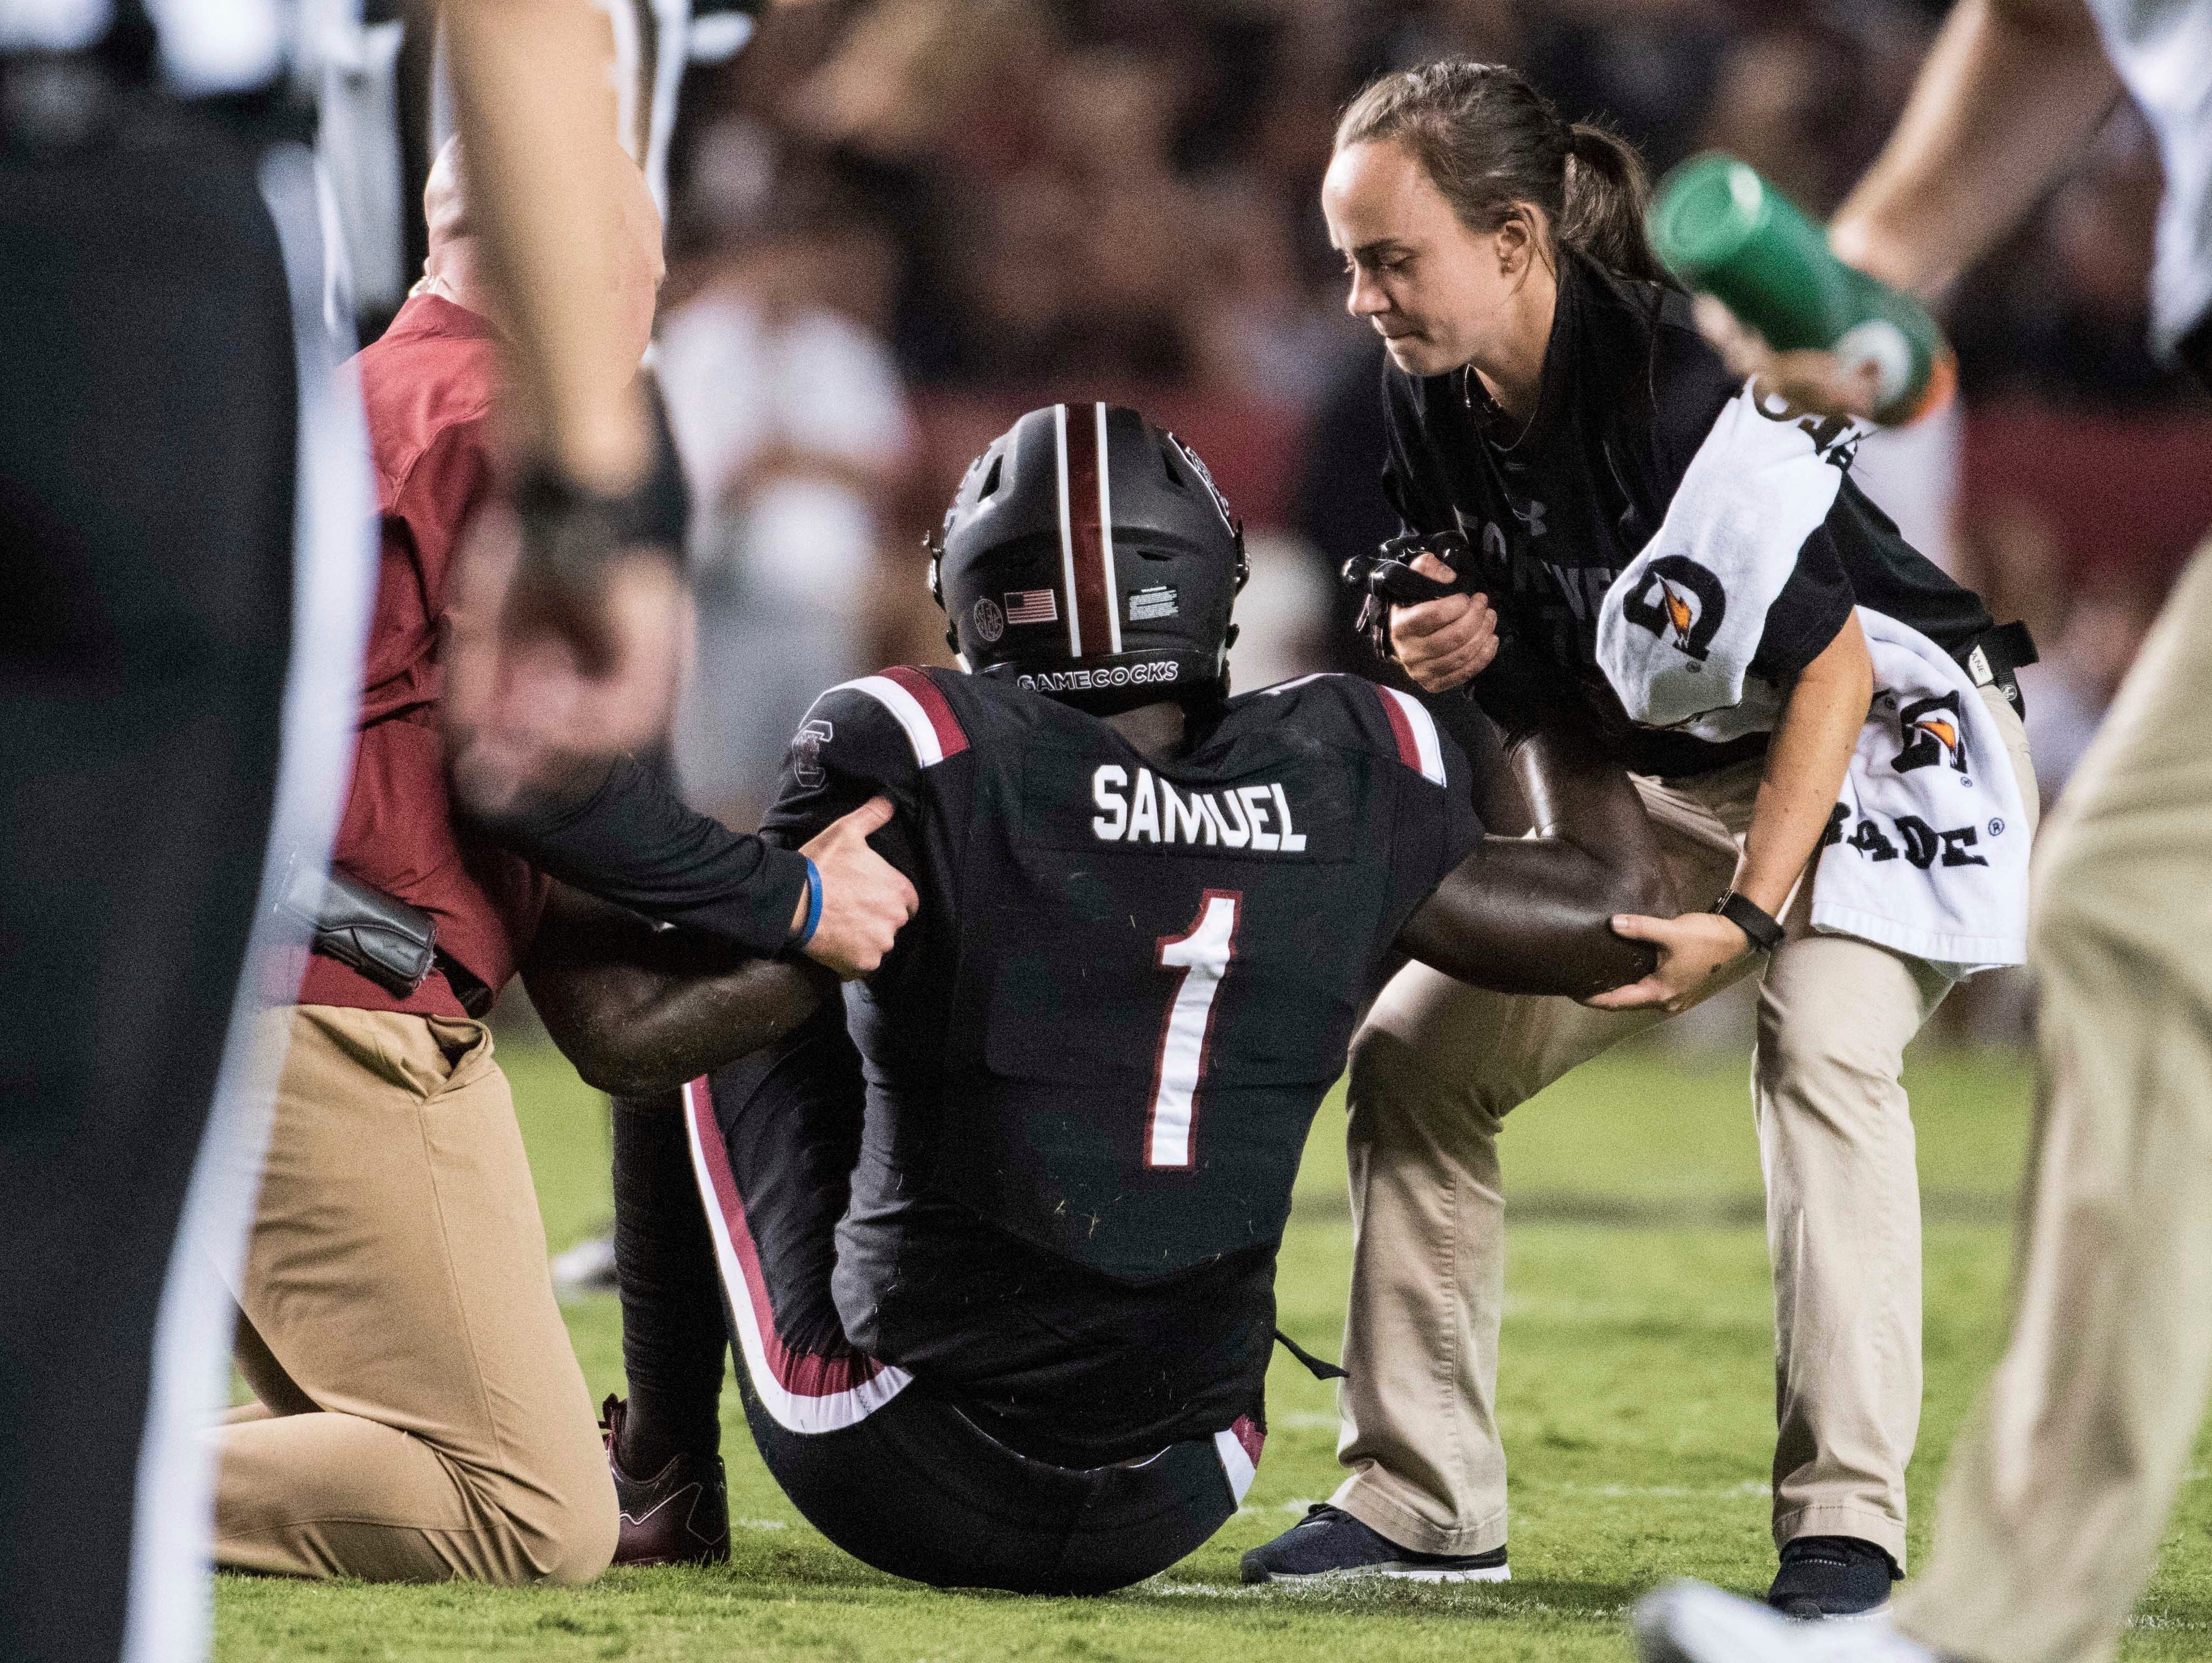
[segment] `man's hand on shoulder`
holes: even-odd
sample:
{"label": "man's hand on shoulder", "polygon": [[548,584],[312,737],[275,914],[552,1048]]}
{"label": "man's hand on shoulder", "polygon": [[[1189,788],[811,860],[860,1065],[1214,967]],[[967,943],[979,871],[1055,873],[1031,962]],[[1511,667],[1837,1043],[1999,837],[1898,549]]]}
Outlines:
{"label": "man's hand on shoulder", "polygon": [[[902,928],[919,908],[919,898],[911,883],[868,845],[867,837],[891,820],[894,810],[890,799],[878,795],[831,824],[800,850],[817,868],[822,893],[820,918],[804,950],[806,956],[847,980],[866,976],[878,968]],[[803,927],[811,897],[803,896],[793,925],[794,932]]]}

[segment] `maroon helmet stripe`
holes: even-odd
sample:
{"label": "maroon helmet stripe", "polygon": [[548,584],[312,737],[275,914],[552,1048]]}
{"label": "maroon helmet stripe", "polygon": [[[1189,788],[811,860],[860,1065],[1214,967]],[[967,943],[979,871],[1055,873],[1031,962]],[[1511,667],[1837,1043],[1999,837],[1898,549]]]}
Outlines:
{"label": "maroon helmet stripe", "polygon": [[1075,604],[1085,656],[1108,653],[1114,634],[1114,598],[1109,592],[1109,556],[1101,519],[1100,470],[1105,460],[1100,454],[1099,427],[1092,406],[1067,406],[1066,424],[1067,511],[1071,536]]}

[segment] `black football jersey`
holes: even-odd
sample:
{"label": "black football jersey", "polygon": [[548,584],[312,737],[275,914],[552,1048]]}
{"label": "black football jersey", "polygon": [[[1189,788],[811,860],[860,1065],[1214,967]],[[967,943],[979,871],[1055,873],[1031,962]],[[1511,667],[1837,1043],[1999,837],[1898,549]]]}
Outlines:
{"label": "black football jersey", "polygon": [[[796,844],[873,794],[888,795],[899,811],[876,844],[915,881],[921,907],[881,972],[848,990],[848,1021],[868,1077],[867,1133],[838,1248],[838,1304],[856,1341],[911,1363],[949,1335],[1016,1319],[955,1307],[954,1284],[1061,1290],[1034,1328],[1109,1350],[1106,1309],[1141,1305],[1106,1291],[1076,1312],[1080,1285],[1210,1287],[1214,1307],[1257,1302],[1260,1368],[1272,1314],[1272,1264],[1311,1116],[1343,1067],[1357,1017],[1391,968],[1397,931],[1479,837],[1462,755],[1415,700],[1351,677],[1318,676],[1229,701],[1174,761],[1150,760],[1104,721],[1012,684],[945,671],[894,669],[825,693],[801,725],[765,835]],[[968,1334],[947,1365],[972,1375],[975,1346],[1000,1354],[994,1379],[1063,1377],[1053,1344]],[[1247,1311],[1227,1348],[1249,1356],[1255,1318]],[[1074,1273],[979,1262],[1035,1256]],[[920,1301],[928,1320],[901,1324],[898,1312]]]}

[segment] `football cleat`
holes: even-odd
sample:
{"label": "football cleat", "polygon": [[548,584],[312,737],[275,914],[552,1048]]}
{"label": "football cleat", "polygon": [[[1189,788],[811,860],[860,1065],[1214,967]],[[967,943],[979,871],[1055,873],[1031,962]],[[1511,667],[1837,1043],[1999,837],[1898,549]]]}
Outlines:
{"label": "football cleat", "polygon": [[620,1517],[619,1536],[612,1563],[617,1566],[701,1565],[726,1563],[731,1556],[726,1473],[720,1454],[683,1453],[672,1457],[650,1478],[635,1478],[623,1467],[617,1448],[626,1405],[617,1397],[609,1396],[603,1408],[602,1433],[617,1492]]}
{"label": "football cleat", "polygon": [[1510,1578],[1504,1546],[1476,1555],[1429,1555],[1401,1547],[1341,1508],[1323,1502],[1311,1507],[1302,1521],[1268,1543],[1244,1553],[1240,1564],[1244,1583],[1383,1577],[1427,1582],[1505,1581]]}
{"label": "football cleat", "polygon": [[1787,1617],[1806,1621],[1863,1616],[1884,1607],[1888,1602],[1892,1585],[1901,1575],[1891,1557],[1879,1546],[1860,1539],[1838,1536],[1808,1536],[1792,1540],[1781,1549],[1780,1565],[1765,1599],[1767,1604]]}
{"label": "football cleat", "polygon": [[1896,1630],[1883,1614],[1846,1624],[1803,1622],[1786,1617],[1766,1606],[1698,1582],[1683,1580],[1648,1594],[1632,1612],[1631,1625],[1642,1663],[1942,1663],[1937,1655]]}

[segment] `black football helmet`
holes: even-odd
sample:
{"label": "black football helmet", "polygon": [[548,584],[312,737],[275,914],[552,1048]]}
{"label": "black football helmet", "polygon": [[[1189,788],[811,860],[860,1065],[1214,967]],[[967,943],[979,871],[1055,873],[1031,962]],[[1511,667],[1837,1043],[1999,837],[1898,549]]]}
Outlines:
{"label": "black football helmet", "polygon": [[975,673],[1006,679],[1086,709],[1106,713],[1168,697],[1187,701],[1226,694],[1233,601],[1249,576],[1242,527],[1194,451],[1133,410],[1100,404],[1057,404],[1025,414],[972,463],[930,548],[932,594],[948,616],[948,640]]}

